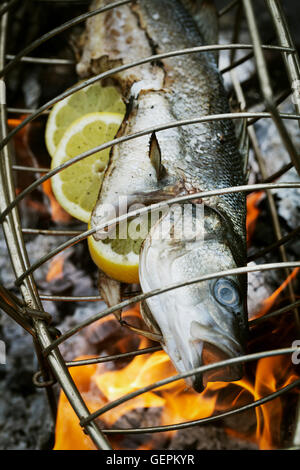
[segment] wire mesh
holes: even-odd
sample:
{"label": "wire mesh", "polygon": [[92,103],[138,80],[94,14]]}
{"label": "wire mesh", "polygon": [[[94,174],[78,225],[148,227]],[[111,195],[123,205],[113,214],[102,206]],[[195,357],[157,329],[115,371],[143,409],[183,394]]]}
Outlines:
{"label": "wire mesh", "polygon": [[[289,262],[284,247],[286,242],[298,235],[299,228],[287,236],[282,236],[272,190],[284,188],[300,188],[300,183],[274,183],[274,180],[294,166],[300,175],[300,158],[284,123],[285,119],[300,120],[300,94],[294,93],[295,113],[290,114],[278,112],[278,106],[285,97],[295,91],[300,82],[299,59],[279,0],[265,0],[277,36],[278,44],[262,44],[253,6],[252,0],[235,0],[228,3],[219,13],[220,18],[235,7],[237,11],[232,43],[196,47],[189,49],[171,51],[140,59],[133,63],[114,68],[84,81],[52,99],[36,110],[9,107],[6,103],[5,86],[1,88],[1,143],[0,202],[1,220],[17,283],[23,298],[23,302],[0,285],[0,307],[33,336],[40,368],[35,380],[36,386],[45,386],[53,415],[56,416],[56,402],[52,386],[55,381],[59,383],[78,417],[80,423],[98,449],[111,449],[106,434],[133,434],[158,432],[180,429],[214,421],[261,405],[300,385],[300,379],[282,389],[250,404],[218,415],[185,423],[136,429],[109,429],[100,430],[95,420],[105,412],[135,397],[161,386],[204,371],[215,369],[233,363],[240,363],[283,354],[291,354],[296,351],[296,347],[261,352],[201,367],[152,384],[111,402],[94,413],[90,413],[69,372],[69,367],[107,362],[160,350],[160,346],[104,357],[87,360],[65,362],[58,348],[60,344],[87,326],[119,309],[148,298],[179,287],[227,275],[279,269],[285,269],[288,274],[291,268],[300,267],[300,261]],[[94,302],[101,300],[101,296],[84,296],[80,297],[45,295],[39,294],[33,274],[41,265],[66,249],[109,225],[169,204],[211,197],[215,195],[237,192],[248,193],[260,190],[266,190],[276,238],[276,242],[253,255],[252,260],[279,247],[282,262],[250,266],[213,274],[146,293],[135,292],[121,303],[87,319],[58,337],[51,325],[49,316],[43,309],[41,300],[73,302],[87,301]],[[262,183],[222,189],[174,198],[124,215],[85,232],[69,230],[49,230],[22,228],[19,217],[18,204],[35,189],[54,175],[81,160],[101,150],[138,137],[174,127],[223,119],[236,119],[247,118],[249,137],[259,165]],[[231,63],[221,73],[231,72],[235,92],[239,102],[244,104],[241,112],[208,116],[182,121],[171,122],[127,136],[120,137],[75,157],[54,170],[13,165],[10,144],[11,139],[27,125],[62,99],[91,84],[113,75],[118,72],[155,60],[189,54],[223,50],[231,51]],[[0,53],[0,77],[5,81],[7,74],[20,62],[54,65],[74,65],[72,60],[32,57],[28,55],[37,47],[48,40],[97,14],[127,4],[132,0],[115,2],[96,11],[86,13],[67,22],[44,35],[15,55],[6,54],[8,16],[13,15],[19,1],[4,2],[0,10],[1,22]],[[267,179],[253,124],[260,119],[272,119],[292,162]],[[243,89],[235,75],[235,68],[252,57],[255,57],[256,69],[265,108],[262,112],[247,112]],[[279,100],[274,97],[264,54],[269,49],[282,54],[291,88]],[[30,266],[23,235],[27,233],[44,235],[71,236],[68,241],[59,245]],[[16,196],[13,173],[16,172],[46,173]],[[290,305],[253,321],[253,325],[293,309],[296,323],[299,324],[297,308],[300,302],[296,300],[292,285],[289,285]],[[14,129],[8,133],[7,126],[7,116],[9,112],[30,114]],[[252,42],[248,44],[239,43],[239,29],[242,12],[245,17]],[[235,53],[240,50],[251,51],[241,59],[235,61]],[[71,4],[72,0],[35,0],[46,2]],[[73,0],[76,3],[90,3]]]}

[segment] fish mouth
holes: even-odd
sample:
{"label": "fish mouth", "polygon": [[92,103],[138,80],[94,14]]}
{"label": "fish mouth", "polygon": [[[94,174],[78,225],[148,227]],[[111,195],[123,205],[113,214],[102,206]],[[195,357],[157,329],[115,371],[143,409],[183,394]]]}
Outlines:
{"label": "fish mouth", "polygon": [[[233,382],[241,379],[243,375],[243,368],[241,364],[229,364],[221,367],[205,371],[205,372],[197,374],[191,378],[191,383],[196,392],[201,393],[206,387],[209,382],[223,381],[224,382]],[[218,345],[205,341],[192,342],[198,358],[197,364],[194,364],[194,367],[206,366],[237,357]]]}

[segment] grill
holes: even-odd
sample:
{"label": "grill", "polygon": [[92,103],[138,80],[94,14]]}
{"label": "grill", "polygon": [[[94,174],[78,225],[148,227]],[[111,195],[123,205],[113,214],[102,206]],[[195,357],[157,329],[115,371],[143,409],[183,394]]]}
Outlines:
{"label": "grill", "polygon": [[[228,275],[271,270],[284,270],[289,276],[291,268],[300,267],[300,261],[288,261],[284,244],[298,234],[297,230],[283,238],[274,200],[274,191],[283,188],[300,188],[300,183],[279,183],[273,182],[293,167],[300,173],[300,157],[285,125],[285,120],[300,120],[300,62],[279,0],[265,0],[265,6],[277,35],[277,44],[262,44],[252,0],[237,0],[229,2],[219,13],[220,18],[231,10],[235,11],[235,22],[232,29],[232,44],[205,46],[190,49],[178,50],[140,59],[129,65],[120,66],[84,81],[52,99],[36,110],[10,108],[6,100],[5,78],[21,61],[48,65],[73,64],[71,60],[30,57],[30,53],[41,44],[92,16],[128,3],[132,0],[118,1],[101,9],[86,13],[70,20],[41,37],[14,56],[6,54],[7,30],[9,15],[14,15],[14,10],[18,5],[18,0],[12,0],[0,6],[1,24],[0,48],[1,136],[0,199],[1,219],[7,245],[16,279],[15,284],[20,290],[22,300],[0,284],[0,307],[32,336],[40,368],[33,378],[36,386],[45,388],[54,419],[56,415],[56,402],[53,386],[58,381],[74,410],[84,430],[90,437],[98,449],[107,450],[111,448],[106,436],[113,434],[128,434],[151,433],[181,429],[217,420],[264,404],[300,385],[300,379],[271,394],[245,406],[203,419],[183,423],[137,429],[114,429],[100,430],[95,420],[105,412],[143,393],[194,374],[195,370],[156,382],[111,402],[94,413],[90,413],[69,372],[70,367],[100,362],[106,362],[158,350],[160,346],[109,357],[79,361],[65,362],[59,350],[59,345],[87,326],[119,309],[178,287]],[[40,295],[35,282],[34,273],[42,265],[71,246],[80,242],[96,231],[105,228],[108,224],[83,232],[34,229],[21,229],[18,204],[44,182],[60,171],[98,151],[134,138],[173,127],[222,119],[235,119],[246,118],[248,133],[260,170],[261,183],[222,189],[174,198],[122,216],[110,222],[117,222],[168,204],[179,203],[226,193],[239,192],[249,193],[260,190],[266,191],[277,242],[263,250],[264,255],[278,247],[281,257],[281,262],[247,266],[190,280],[184,284],[178,284],[143,294],[134,294],[117,305],[89,318],[62,334],[51,326],[51,316],[43,309],[42,300],[81,301],[99,301],[101,297],[60,297]],[[10,142],[18,132],[60,100],[95,82],[108,77],[119,71],[164,58],[212,50],[217,51],[230,51],[230,65],[222,70],[223,74],[230,73],[236,97],[242,105],[242,111],[226,115],[213,115],[182,121],[168,123],[128,136],[116,138],[110,142],[77,156],[54,170],[25,167],[13,165]],[[270,177],[266,177],[262,156],[253,124],[262,119],[272,119],[291,161]],[[259,112],[247,112],[244,92],[235,72],[235,68],[252,57],[255,57],[256,71],[265,109]],[[42,257],[33,264],[29,263],[23,234],[36,232],[46,235],[69,235],[70,239]],[[289,89],[274,97],[264,51],[275,50],[282,55],[290,85]],[[290,355],[298,349],[291,347],[283,349],[269,350],[200,367],[195,371],[200,372],[234,363],[247,362],[278,355]],[[17,195],[13,176],[15,171],[45,173]],[[288,284],[290,305],[265,317],[279,315],[289,310],[294,310],[295,340],[300,326],[297,308],[300,304],[296,299],[292,284]],[[15,128],[8,133],[6,115],[10,112],[30,114]],[[294,114],[281,113],[277,107],[289,95],[293,95]],[[245,17],[251,40],[250,44],[239,43],[241,21]],[[293,446],[300,447],[300,414],[297,414]],[[56,4],[86,3],[88,9],[89,2],[70,0],[38,0]],[[249,51],[242,59],[236,59],[236,52],[242,50]]]}

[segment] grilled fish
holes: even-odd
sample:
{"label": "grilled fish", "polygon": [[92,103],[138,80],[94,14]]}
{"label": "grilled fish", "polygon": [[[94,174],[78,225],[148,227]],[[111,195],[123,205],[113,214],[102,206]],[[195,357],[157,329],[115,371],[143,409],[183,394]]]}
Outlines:
{"label": "grilled fish", "polygon": [[[136,202],[151,203],[174,194],[185,194],[239,185],[245,182],[243,159],[239,151],[232,120],[217,120],[165,130],[114,146],[92,218],[92,227],[115,216],[106,207],[119,208],[120,197],[126,196],[127,206]],[[144,292],[178,282],[183,282],[212,273],[244,265],[246,260],[245,196],[235,193],[196,201],[188,206],[186,218],[188,229],[182,234],[180,212],[171,206],[151,229],[142,247],[140,258],[140,283]],[[200,365],[243,354],[247,329],[246,294],[246,278],[233,276],[198,283],[150,298],[142,304],[142,316],[153,332],[162,335],[162,345],[179,372],[185,372]],[[172,0],[138,0],[130,4],[106,13],[91,21],[89,39],[79,70],[97,73],[118,64],[129,63],[141,57],[168,51],[204,45],[213,42],[213,35],[216,30],[217,19],[212,1]],[[125,135],[171,121],[229,112],[229,105],[217,64],[215,52],[204,52],[164,59],[159,63],[149,63],[115,75],[113,79],[128,104],[128,111],[118,135]],[[227,381],[238,380],[243,370],[237,365],[202,374],[196,374],[186,381],[200,392],[208,381],[223,380]],[[95,8],[111,2],[103,0],[95,2]],[[201,206],[203,223],[199,225],[199,210]],[[196,236],[197,230],[201,232],[201,237]]]}

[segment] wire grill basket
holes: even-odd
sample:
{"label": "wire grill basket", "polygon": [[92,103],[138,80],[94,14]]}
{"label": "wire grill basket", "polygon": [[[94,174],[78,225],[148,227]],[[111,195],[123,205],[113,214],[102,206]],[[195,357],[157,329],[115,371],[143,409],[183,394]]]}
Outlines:
{"label": "wire grill basket", "polygon": [[[132,0],[117,1],[95,11],[90,11],[63,24],[33,42],[14,56],[6,54],[8,18],[18,6],[18,0],[3,2],[0,8],[1,31],[0,36],[0,124],[1,128],[0,201],[1,220],[16,279],[15,283],[22,295],[22,301],[5,287],[0,285],[0,308],[10,316],[32,335],[41,370],[34,377],[35,385],[46,389],[53,416],[56,416],[56,401],[52,385],[57,381],[65,393],[81,424],[98,449],[111,449],[106,435],[117,433],[149,433],[180,429],[217,420],[263,404],[285,393],[300,384],[298,380],[271,394],[246,406],[207,418],[178,424],[140,429],[120,429],[100,430],[95,420],[105,412],[132,398],[163,385],[194,374],[195,370],[156,382],[107,404],[94,413],[90,413],[69,372],[69,367],[118,359],[157,350],[159,346],[120,355],[83,361],[65,362],[57,346],[85,327],[119,309],[155,295],[180,287],[185,284],[173,285],[147,293],[135,295],[124,300],[119,304],[87,319],[60,336],[51,325],[51,316],[43,309],[42,300],[58,300],[53,296],[40,295],[35,282],[34,273],[42,265],[67,248],[85,239],[98,229],[105,228],[108,224],[81,233],[69,231],[56,232],[36,229],[22,229],[19,217],[18,204],[37,187],[57,173],[94,153],[124,141],[172,127],[221,119],[235,119],[246,118],[250,140],[260,167],[262,183],[222,189],[174,198],[125,215],[114,220],[119,221],[167,204],[239,191],[246,193],[259,190],[266,190],[277,242],[265,249],[264,254],[279,246],[282,262],[264,264],[257,266],[248,266],[188,280],[188,285],[226,275],[281,269],[289,273],[291,268],[300,267],[300,261],[288,261],[284,245],[291,237],[297,235],[297,230],[287,237],[282,237],[272,189],[289,188],[300,188],[300,183],[275,183],[276,179],[293,167],[300,173],[300,157],[285,126],[285,120],[300,120],[300,62],[279,0],[264,0],[277,36],[277,44],[262,44],[252,0],[231,0],[219,13],[220,18],[231,10],[236,11],[231,44],[200,46],[196,48],[172,51],[146,58],[141,58],[131,64],[114,68],[84,81],[51,100],[36,110],[11,109],[6,102],[5,80],[8,73],[21,61],[43,64],[72,64],[71,60],[30,57],[30,53],[44,42],[70,28],[101,12],[127,4]],[[13,165],[10,144],[11,139],[23,128],[60,100],[93,83],[116,73],[154,60],[212,50],[217,51],[230,50],[232,63],[221,72],[231,72],[236,97],[243,106],[240,112],[223,115],[213,115],[169,123],[142,131],[136,134],[117,138],[110,142],[79,155],[55,169],[39,169],[46,174],[39,177],[23,191],[16,195],[13,175],[15,171],[30,171],[34,174],[39,174],[36,168],[20,167]],[[261,155],[253,124],[261,118],[273,120],[283,144],[289,155],[291,161],[270,177],[266,178]],[[246,109],[243,89],[235,74],[235,67],[252,57],[255,57],[256,71],[265,108],[262,112],[250,112]],[[52,235],[70,235],[70,239],[42,257],[30,266],[23,234],[36,232]],[[264,53],[268,50],[275,50],[282,54],[291,88],[277,99],[274,95]],[[196,371],[203,371],[234,363],[253,361],[260,358],[293,353],[296,347],[265,351],[200,367]],[[8,133],[7,126],[7,115],[10,111],[30,114],[20,125]],[[296,297],[292,285],[289,285],[290,305],[272,314],[280,314],[295,309],[294,322],[299,326]],[[238,43],[240,19],[245,17],[251,40],[249,44]],[[283,99],[292,94],[295,109],[293,114],[281,113],[278,108]],[[98,300],[90,297],[59,297],[63,301]],[[300,415],[293,445],[300,445]],[[76,0],[51,0],[55,3],[90,3]],[[238,50],[248,51],[244,58],[237,60],[235,56]]]}

